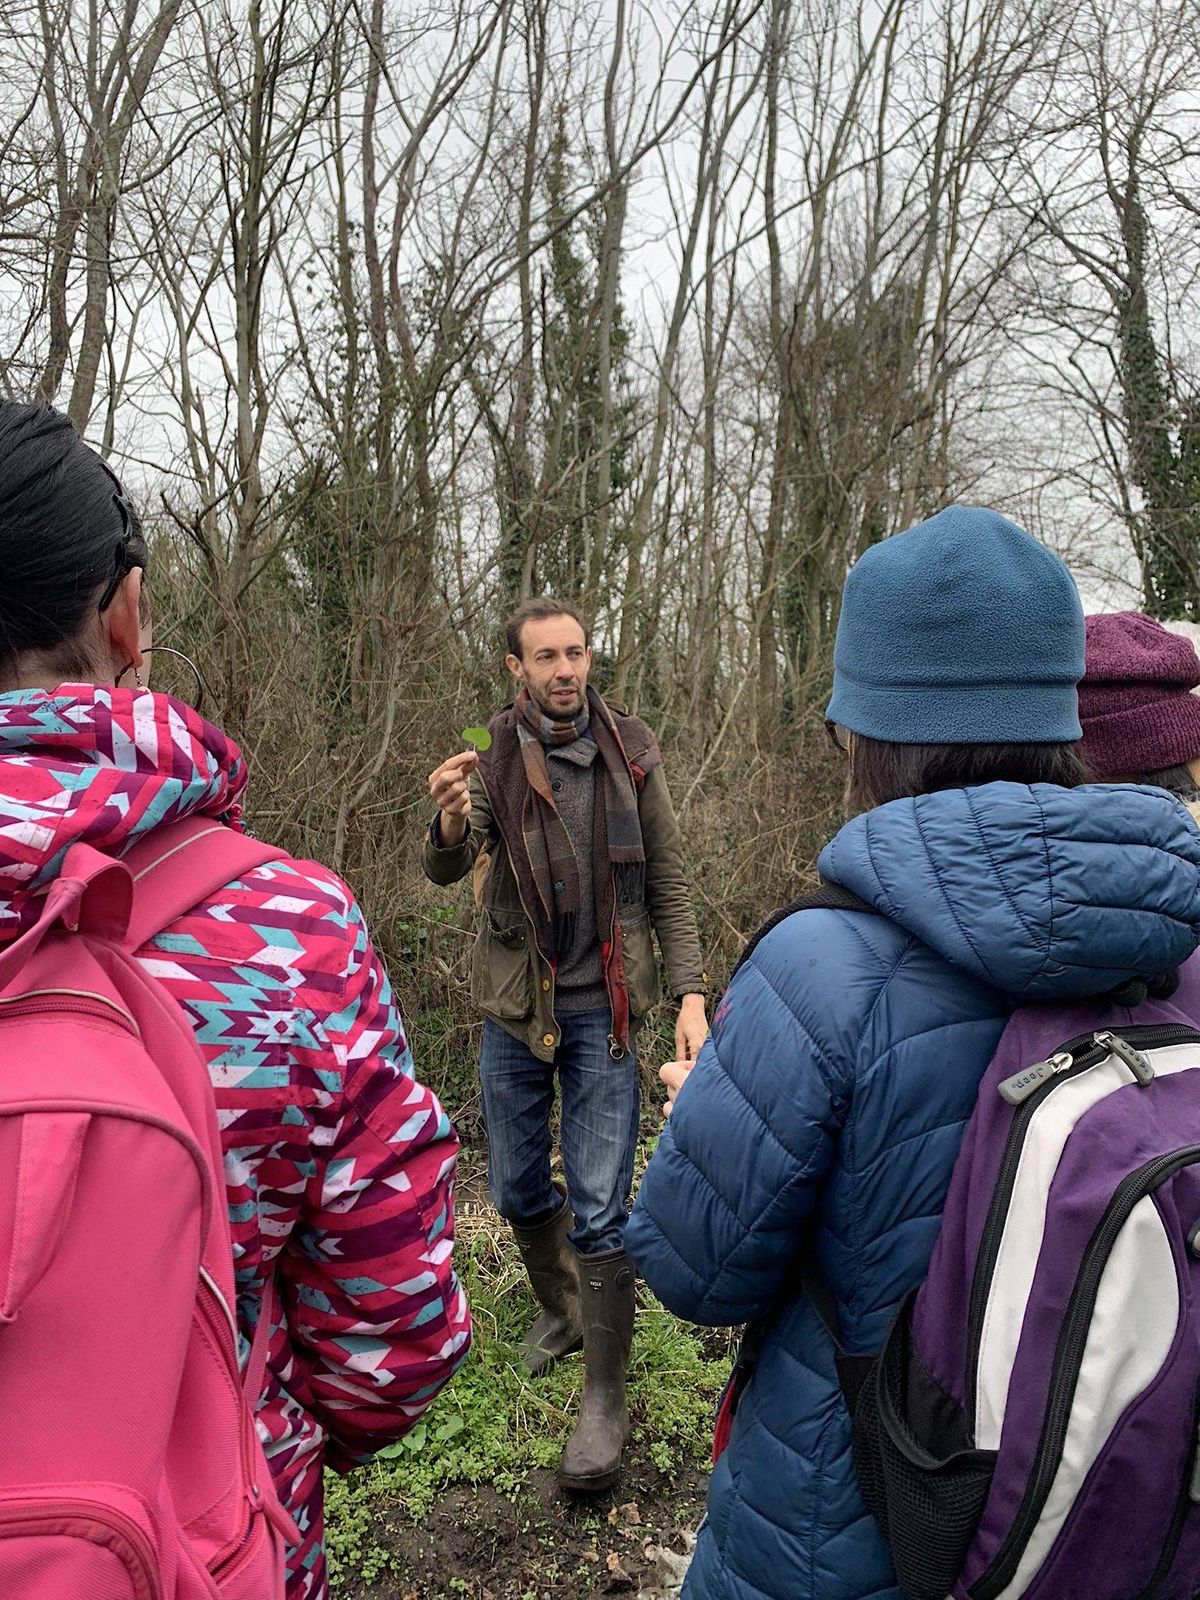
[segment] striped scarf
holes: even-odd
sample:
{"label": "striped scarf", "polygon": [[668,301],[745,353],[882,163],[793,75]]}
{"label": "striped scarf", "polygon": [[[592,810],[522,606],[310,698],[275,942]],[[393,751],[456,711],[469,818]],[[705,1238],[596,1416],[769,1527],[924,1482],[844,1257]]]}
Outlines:
{"label": "striped scarf", "polygon": [[494,773],[493,801],[501,831],[508,842],[523,901],[532,915],[538,945],[547,953],[564,954],[574,943],[581,896],[580,872],[574,846],[555,802],[546,756],[547,746],[570,744],[590,730],[601,757],[592,768],[597,786],[592,847],[597,933],[602,940],[608,937],[618,893],[622,901],[641,902],[645,893],[645,857],[634,780],[614,718],[601,697],[589,687],[584,707],[573,719],[550,718],[523,688],[514,706],[515,741],[502,739],[491,749],[489,766]]}

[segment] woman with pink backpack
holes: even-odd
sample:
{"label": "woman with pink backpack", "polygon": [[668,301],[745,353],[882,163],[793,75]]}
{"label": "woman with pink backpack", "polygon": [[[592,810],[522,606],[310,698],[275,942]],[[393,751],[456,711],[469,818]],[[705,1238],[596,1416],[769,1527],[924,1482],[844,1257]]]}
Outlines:
{"label": "woman with pink backpack", "polygon": [[[245,838],[240,819],[248,772],[238,746],[195,711],[146,687],[151,624],[144,579],[149,557],[137,515],[107,467],[53,408],[0,401],[0,415],[0,965],[0,1205],[0,1401],[7,1423],[0,1479],[0,1593],[42,1597],[270,1600],[281,1580],[268,1548],[287,1543],[287,1600],[317,1600],[328,1592],[322,1540],[322,1467],[349,1470],[406,1432],[467,1354],[471,1320],[452,1262],[455,1134],[435,1096],[418,1082],[396,1002],[351,893],[330,871]],[[162,1234],[154,1260],[139,1259],[129,1242]],[[14,1409],[29,1420],[25,1445],[10,1429]],[[176,1291],[187,1298],[179,1319],[165,1302]],[[36,1426],[62,1412],[76,1427]],[[207,1206],[223,1176],[225,1206]],[[156,1193],[131,1187],[143,1169]]]}

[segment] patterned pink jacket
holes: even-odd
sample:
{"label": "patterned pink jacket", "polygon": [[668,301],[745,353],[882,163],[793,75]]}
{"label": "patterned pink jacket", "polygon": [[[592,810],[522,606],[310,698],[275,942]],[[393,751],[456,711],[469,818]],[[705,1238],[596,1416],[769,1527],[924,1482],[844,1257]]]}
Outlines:
{"label": "patterned pink jacket", "polygon": [[[257,869],[193,910],[139,954],[145,966],[176,998],[191,1020],[211,1073],[222,1131],[242,1334],[247,1341],[257,1319],[268,1272],[276,1271],[284,1318],[271,1339],[268,1393],[258,1416],[277,1483],[305,1538],[289,1560],[289,1600],[319,1600],[327,1591],[322,1535],[321,1469],[358,1464],[406,1432],[465,1357],[470,1341],[470,1315],[452,1265],[455,1134],[437,1098],[417,1081],[399,1012],[352,895],[336,876],[315,863],[285,860]],[[0,944],[14,937],[29,920],[31,892],[54,876],[66,849],[79,839],[118,855],[155,827],[198,812],[239,824],[246,767],[235,744],[181,703],[151,693],[66,685],[51,695],[35,690],[0,696]]]}

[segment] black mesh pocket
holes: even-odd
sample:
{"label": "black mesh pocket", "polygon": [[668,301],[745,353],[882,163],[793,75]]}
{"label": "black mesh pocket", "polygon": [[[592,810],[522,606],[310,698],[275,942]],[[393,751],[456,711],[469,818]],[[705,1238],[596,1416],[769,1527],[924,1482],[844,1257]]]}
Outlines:
{"label": "black mesh pocket", "polygon": [[853,1457],[863,1496],[887,1543],[901,1588],[909,1600],[945,1600],[960,1572],[990,1487],[997,1453],[972,1448],[962,1410],[923,1368],[912,1347],[910,1318],[913,1295],[902,1305],[883,1349],[860,1388],[853,1410]]}

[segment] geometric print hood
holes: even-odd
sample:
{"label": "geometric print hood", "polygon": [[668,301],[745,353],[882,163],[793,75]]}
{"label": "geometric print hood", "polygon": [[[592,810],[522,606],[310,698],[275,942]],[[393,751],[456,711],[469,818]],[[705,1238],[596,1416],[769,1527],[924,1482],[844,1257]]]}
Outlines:
{"label": "geometric print hood", "polygon": [[149,830],[193,814],[212,815],[240,829],[247,766],[237,745],[183,702],[145,689],[123,689],[84,684],[64,684],[54,691],[24,690],[0,695],[0,943],[8,942],[27,927],[33,913],[30,893],[56,876],[67,848],[82,840],[110,854],[121,855]]}

